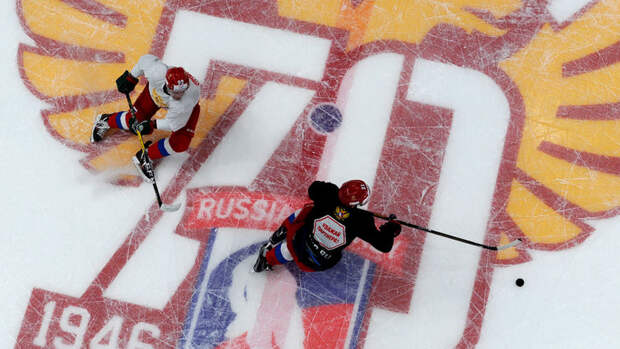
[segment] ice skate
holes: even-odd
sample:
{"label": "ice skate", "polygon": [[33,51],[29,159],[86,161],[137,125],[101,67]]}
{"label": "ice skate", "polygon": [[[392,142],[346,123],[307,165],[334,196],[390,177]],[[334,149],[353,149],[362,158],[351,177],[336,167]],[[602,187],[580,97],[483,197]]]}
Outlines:
{"label": "ice skate", "polygon": [[253,267],[254,272],[258,273],[266,270],[270,271],[272,270],[272,266],[268,264],[266,257],[266,253],[274,247],[268,242],[264,244],[263,244],[259,250],[258,257]]}
{"label": "ice skate", "polygon": [[107,122],[108,118],[113,114],[99,114],[95,119],[90,139],[91,143],[96,143],[102,140],[107,132],[110,128]]}
{"label": "ice skate", "polygon": [[[141,148],[132,159],[132,160],[143,180],[148,183],[154,183],[154,173],[153,164],[151,160],[147,155]],[[145,143],[145,149],[147,149],[150,142]]]}

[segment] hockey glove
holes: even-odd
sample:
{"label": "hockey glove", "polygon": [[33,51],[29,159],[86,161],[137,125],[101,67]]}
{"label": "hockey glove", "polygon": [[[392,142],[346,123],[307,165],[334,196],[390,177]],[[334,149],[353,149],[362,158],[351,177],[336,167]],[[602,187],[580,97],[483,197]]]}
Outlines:
{"label": "hockey glove", "polygon": [[133,91],[138,82],[138,78],[137,78],[133,76],[126,70],[116,81],[117,89],[120,93],[127,94]]}
{"label": "hockey glove", "polygon": [[156,123],[155,120],[146,120],[139,122],[137,122],[135,118],[131,118],[129,127],[131,132],[136,135],[137,135],[139,131],[141,135],[147,135],[153,133],[153,131],[156,127]]}
{"label": "hockey glove", "polygon": [[382,225],[381,225],[379,229],[381,233],[386,234],[392,234],[393,237],[397,237],[400,234],[401,230],[401,225],[393,221],[388,221],[388,222]]}

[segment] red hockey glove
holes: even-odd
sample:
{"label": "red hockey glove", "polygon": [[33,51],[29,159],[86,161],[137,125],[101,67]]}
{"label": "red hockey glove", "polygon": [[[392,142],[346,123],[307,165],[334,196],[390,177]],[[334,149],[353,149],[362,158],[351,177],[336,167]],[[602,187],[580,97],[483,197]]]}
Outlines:
{"label": "red hockey glove", "polygon": [[116,81],[117,89],[120,93],[126,94],[130,93],[134,89],[138,82],[138,78],[137,78],[133,76],[126,70]]}
{"label": "red hockey glove", "polygon": [[397,237],[400,234],[401,230],[401,225],[394,221],[388,221],[388,222],[382,225],[381,225],[379,229],[381,233],[386,234],[392,234],[393,237]]}

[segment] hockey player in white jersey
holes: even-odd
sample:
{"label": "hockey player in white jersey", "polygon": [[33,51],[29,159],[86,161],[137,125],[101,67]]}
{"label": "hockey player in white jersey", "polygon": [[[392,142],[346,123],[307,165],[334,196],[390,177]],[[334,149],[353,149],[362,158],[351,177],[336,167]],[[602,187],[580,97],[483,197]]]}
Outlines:
{"label": "hockey player in white jersey", "polygon": [[[155,129],[171,131],[170,136],[158,140],[154,143],[149,142],[145,143],[148,154],[147,158],[141,148],[132,159],[143,179],[152,184],[154,180],[153,167],[149,159],[159,159],[177,153],[183,152],[188,149],[195,130],[200,112],[199,100],[200,94],[199,82],[181,67],[170,67],[164,63],[156,56],[148,54],[141,57],[131,71],[125,71],[116,81],[118,91],[126,95],[134,90],[140,76],[144,76],[146,80],[146,86],[134,103],[135,113],[135,119],[129,111],[121,111],[109,114],[105,113],[97,115],[92,131],[91,138],[92,144],[101,141],[109,129],[114,128],[126,130],[135,134],[139,131],[142,135],[151,134]],[[151,118],[160,108],[168,109],[165,118],[155,120]]]}

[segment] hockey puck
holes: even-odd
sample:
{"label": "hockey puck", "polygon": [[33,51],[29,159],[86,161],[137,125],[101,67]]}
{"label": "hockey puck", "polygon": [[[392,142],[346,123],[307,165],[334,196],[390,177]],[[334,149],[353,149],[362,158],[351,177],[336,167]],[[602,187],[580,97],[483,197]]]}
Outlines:
{"label": "hockey puck", "polygon": [[521,278],[517,278],[515,282],[516,286],[521,287],[524,285],[524,280]]}
{"label": "hockey puck", "polygon": [[310,114],[309,119],[310,124],[314,129],[320,133],[330,133],[340,126],[342,122],[342,114],[336,106],[332,104],[320,104],[313,109]]}

